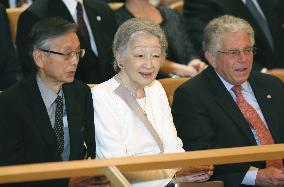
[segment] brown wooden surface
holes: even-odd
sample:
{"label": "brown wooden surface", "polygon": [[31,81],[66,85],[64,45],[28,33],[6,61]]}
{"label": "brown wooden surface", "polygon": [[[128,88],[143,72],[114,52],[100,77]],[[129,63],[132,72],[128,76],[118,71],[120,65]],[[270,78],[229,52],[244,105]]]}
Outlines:
{"label": "brown wooden surface", "polygon": [[194,151],[183,153],[177,153],[157,155],[149,156],[133,157],[98,160],[90,160],[76,161],[60,162],[14,166],[0,167],[0,183],[14,182],[19,181],[26,181],[61,178],[80,176],[86,176],[105,173],[108,167],[115,166],[122,172],[136,171],[167,168],[178,168],[188,166],[211,164],[217,165],[218,164],[235,163],[251,161],[258,161],[268,159],[273,159],[284,158],[284,144],[278,144],[276,145],[250,146],[248,147],[234,148],[220,149],[200,151]]}
{"label": "brown wooden surface", "polygon": [[173,100],[173,96],[176,89],[183,83],[188,80],[190,79],[188,78],[166,78],[162,79],[159,79],[158,82],[159,80],[165,90],[168,98],[169,104],[171,107]]}
{"label": "brown wooden surface", "polygon": [[177,1],[176,1],[168,5],[167,6],[167,7],[175,10],[181,14],[183,13],[184,0],[183,2],[183,0],[179,0]]}
{"label": "brown wooden surface", "polygon": [[124,3],[120,2],[115,2],[111,3],[108,3],[108,4],[112,10],[116,10],[123,6]]}
{"label": "brown wooden surface", "polygon": [[18,21],[20,14],[29,6],[23,6],[25,7],[15,8],[10,8],[6,9],[7,14],[8,16],[10,27],[11,34],[12,40],[13,43],[15,44],[17,28]]}

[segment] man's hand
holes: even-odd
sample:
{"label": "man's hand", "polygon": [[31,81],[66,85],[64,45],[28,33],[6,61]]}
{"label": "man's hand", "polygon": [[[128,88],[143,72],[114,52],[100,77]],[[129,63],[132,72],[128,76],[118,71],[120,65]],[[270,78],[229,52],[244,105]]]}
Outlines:
{"label": "man's hand", "polygon": [[259,169],[259,170],[256,177],[256,185],[258,185],[264,187],[284,187],[284,173],[281,172],[283,171],[274,167],[270,167],[263,169]]}

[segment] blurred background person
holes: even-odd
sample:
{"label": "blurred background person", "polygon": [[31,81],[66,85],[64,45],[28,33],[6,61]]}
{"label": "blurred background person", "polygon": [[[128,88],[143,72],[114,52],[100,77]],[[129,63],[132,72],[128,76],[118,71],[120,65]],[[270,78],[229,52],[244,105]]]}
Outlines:
{"label": "blurred background person", "polygon": [[196,49],[201,56],[203,53],[202,46],[203,34],[203,30],[209,21],[219,16],[227,14],[242,18],[248,21],[252,26],[255,31],[255,44],[257,51],[255,58],[254,69],[266,72],[275,68],[284,68],[283,54],[284,50],[284,29],[283,25],[284,21],[284,1],[280,0],[201,0],[184,0],[184,8],[183,13],[185,20],[185,26],[190,36],[192,36],[192,40]]}
{"label": "blurred background person", "polygon": [[14,46],[12,42],[10,29],[9,22],[6,11],[5,7],[0,3],[0,91],[2,91],[17,82],[17,75],[18,71],[17,66],[17,61],[16,54]]}
{"label": "blurred background person", "polygon": [[32,3],[34,0],[1,0],[0,3],[1,4],[2,4],[7,8],[15,8],[28,5]]}
{"label": "blurred background person", "polygon": [[[118,70],[118,74],[109,80],[92,88],[93,101],[94,107],[94,117],[97,147],[96,154],[98,159],[129,156],[147,155],[165,153],[184,152],[181,141],[177,136],[176,130],[173,123],[171,112],[165,91],[160,83],[155,80],[157,74],[164,61],[167,47],[167,43],[165,35],[161,28],[156,24],[144,18],[132,18],[121,25],[116,33],[113,44],[113,52],[115,56],[114,66]],[[173,182],[186,181],[197,181],[199,182],[208,180],[212,172],[212,166],[201,166],[197,167],[190,167],[179,170],[174,169],[150,171],[130,173],[126,175],[133,186],[155,186],[159,187],[167,185],[175,175],[177,180]]]}
{"label": "blurred background person", "polygon": [[145,17],[154,22],[160,25],[165,32],[167,37],[169,47],[167,53],[167,58],[160,71],[162,74],[158,74],[158,78],[165,76],[171,76],[171,74],[183,77],[192,77],[202,71],[206,66],[199,58],[184,28],[183,21],[182,17],[178,13],[173,10],[163,7],[159,6],[155,7],[147,0],[126,0],[123,6],[119,9],[115,11],[115,15],[116,19],[118,25],[120,25],[130,18],[137,17]]}
{"label": "blurred background person", "polygon": [[116,28],[116,25],[113,13],[106,3],[102,1],[86,0],[40,0],[35,2],[19,16],[18,26],[16,42],[21,68],[24,76],[27,76],[35,70],[31,56],[30,58],[27,50],[30,43],[29,41],[28,34],[35,23],[44,18],[51,17],[61,17],[71,22],[76,22],[78,25],[78,34],[81,45],[86,51],[85,55],[81,60],[75,75],[76,79],[82,80],[86,83],[99,83],[108,79],[114,75],[114,72],[112,66],[112,56],[111,45]]}

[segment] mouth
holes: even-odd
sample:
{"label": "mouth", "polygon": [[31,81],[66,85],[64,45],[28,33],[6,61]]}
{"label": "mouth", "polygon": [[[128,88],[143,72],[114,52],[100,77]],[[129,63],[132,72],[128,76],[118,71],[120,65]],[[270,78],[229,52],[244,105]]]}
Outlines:
{"label": "mouth", "polygon": [[67,76],[70,77],[74,77],[76,72],[77,71],[69,71],[68,73],[67,71]]}
{"label": "mouth", "polygon": [[152,78],[153,74],[155,73],[152,72],[139,72],[140,75],[144,78],[149,79],[147,78]]}
{"label": "mouth", "polygon": [[249,68],[238,68],[234,70],[237,72],[240,73],[246,73],[248,69]]}

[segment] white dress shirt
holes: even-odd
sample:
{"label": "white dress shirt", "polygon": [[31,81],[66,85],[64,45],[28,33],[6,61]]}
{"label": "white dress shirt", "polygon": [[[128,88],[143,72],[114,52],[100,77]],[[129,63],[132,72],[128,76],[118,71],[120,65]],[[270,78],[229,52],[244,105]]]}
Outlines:
{"label": "white dress shirt", "polygon": [[[98,159],[129,156],[151,155],[160,153],[159,147],[144,125],[132,110],[128,106],[114,91],[120,84],[113,78],[92,88],[92,92],[94,108],[94,118],[96,137],[96,153]],[[155,80],[151,85],[144,88],[146,96],[144,100],[140,99],[139,103],[146,106],[142,106],[149,120],[157,132],[161,139],[166,153],[181,152],[185,152],[182,148],[182,141],[177,137],[177,133],[173,121],[171,112],[165,91],[159,82]],[[155,180],[136,183],[132,181],[132,186],[156,186],[158,187],[166,185],[171,179],[175,172],[166,170],[157,170],[154,172],[150,172],[146,171],[142,173],[142,178],[153,177],[153,175],[158,178],[168,178],[163,180]]]}
{"label": "white dress shirt", "polygon": [[[258,0],[251,0],[256,7],[259,12],[264,19],[266,20],[266,18],[262,10],[257,1]],[[243,3],[246,4],[246,1],[248,0],[242,0]]]}
{"label": "white dress shirt", "polygon": [[84,7],[83,0],[62,0],[63,2],[66,6],[72,16],[72,17],[77,24],[77,11],[76,9],[77,3],[81,3],[83,10],[83,17],[89,34],[91,46],[92,49],[95,54],[98,55],[98,53],[95,41],[92,30],[90,26],[89,20]]}

